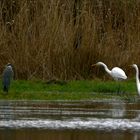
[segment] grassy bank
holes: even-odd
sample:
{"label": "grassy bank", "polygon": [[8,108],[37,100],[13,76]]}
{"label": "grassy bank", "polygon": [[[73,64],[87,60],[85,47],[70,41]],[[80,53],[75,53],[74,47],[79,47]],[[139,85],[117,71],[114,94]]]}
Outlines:
{"label": "grassy bank", "polygon": [[62,81],[53,81],[49,82],[39,81],[21,81],[17,80],[19,81],[13,81],[13,82],[10,89],[8,94],[6,96],[1,89],[0,94],[0,99],[11,99],[18,100],[16,99],[27,100],[25,99],[32,100],[90,100],[99,99],[110,98],[108,99],[117,98],[124,99],[128,100],[133,99],[137,96],[139,96],[137,94],[135,82],[134,80],[122,82],[120,84],[121,91],[122,93],[117,94],[118,85],[119,84],[113,81],[101,81],[97,80],[91,81],[66,81],[68,82]]}

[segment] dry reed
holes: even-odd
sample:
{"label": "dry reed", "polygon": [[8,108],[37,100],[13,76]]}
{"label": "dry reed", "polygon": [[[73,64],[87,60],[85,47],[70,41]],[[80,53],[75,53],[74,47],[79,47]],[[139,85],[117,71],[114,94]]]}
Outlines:
{"label": "dry reed", "polygon": [[125,69],[129,75],[129,70],[127,69],[127,65],[134,63],[140,64],[140,1],[138,0],[68,0],[64,1],[64,0],[14,0],[2,0],[0,3],[0,22],[1,20],[0,29],[0,70],[2,73],[3,67],[6,63],[10,62],[15,66],[16,78],[21,79],[29,79],[33,77],[43,79],[53,79],[53,78],[69,80],[70,79],[87,79],[93,77],[99,76],[100,71],[97,69],[91,69],[91,64],[99,61],[103,61],[110,67],[119,66]]}

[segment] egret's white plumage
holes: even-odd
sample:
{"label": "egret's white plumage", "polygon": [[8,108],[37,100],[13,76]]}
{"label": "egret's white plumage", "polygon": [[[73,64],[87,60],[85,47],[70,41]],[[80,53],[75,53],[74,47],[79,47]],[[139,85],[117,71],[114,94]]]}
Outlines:
{"label": "egret's white plumage", "polygon": [[121,68],[117,67],[112,68],[112,70],[109,70],[107,66],[107,65],[102,62],[99,62],[94,65],[99,65],[103,66],[106,72],[116,80],[123,80],[127,79],[127,77],[125,73]]}
{"label": "egret's white plumage", "polygon": [[138,93],[140,96],[140,87],[139,74],[139,70],[137,65],[135,64],[133,64],[132,67],[135,68],[136,72],[136,84]]}

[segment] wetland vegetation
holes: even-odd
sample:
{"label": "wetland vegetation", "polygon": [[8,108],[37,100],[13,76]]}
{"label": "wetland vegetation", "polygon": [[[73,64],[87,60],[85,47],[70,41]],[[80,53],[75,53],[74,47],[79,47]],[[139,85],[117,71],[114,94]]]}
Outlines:
{"label": "wetland vegetation", "polygon": [[[134,80],[120,82],[118,83],[114,81],[110,81],[92,80],[70,81],[55,81],[48,82],[37,80],[28,81],[24,80],[15,80],[17,81],[13,81],[10,89],[8,94],[4,94],[1,90],[0,99],[9,99],[20,100],[18,99],[27,100],[76,100],[85,100],[104,99],[112,99],[112,98],[116,99],[118,98],[126,100],[131,100],[136,99],[134,98],[138,96],[137,94],[135,82]],[[120,93],[117,93],[118,86],[120,86]]]}
{"label": "wetland vegetation", "polygon": [[139,50],[140,38],[140,0],[112,0],[114,1],[106,0],[66,0],[68,1],[60,0],[54,0],[50,2],[50,0],[37,0],[39,1],[31,0],[1,0],[0,5],[0,17],[1,21],[0,28],[0,72],[2,72],[4,65],[10,62],[15,66],[16,78],[19,79],[31,79],[34,77],[45,80],[56,78],[62,80],[77,80],[92,78],[103,77],[104,73],[98,69],[91,69],[91,64],[101,61],[105,62],[110,67],[119,66],[125,70],[127,74],[131,75],[131,71],[126,67],[133,63],[139,64],[140,48]]}
{"label": "wetland vegetation", "polygon": [[[116,66],[122,67],[128,77],[132,78],[132,71],[127,66],[133,63],[139,64],[140,48],[139,50],[140,38],[140,19],[139,21],[140,13],[140,1],[138,0],[133,1],[131,0],[123,1],[125,0],[84,0],[86,1],[76,0],[72,1],[54,0],[50,2],[49,0],[41,0],[37,1],[31,0],[25,0],[21,1],[17,0],[2,0],[0,4],[0,17],[1,21],[0,28],[0,72],[2,73],[4,65],[9,62],[14,65],[15,76],[15,80],[12,84],[8,95],[3,95],[2,90],[0,96],[1,99],[39,99],[56,100],[66,99],[71,100],[82,99],[109,98],[127,96],[132,95],[132,97],[136,95],[137,96],[134,80],[121,83],[121,87],[126,94],[116,94],[118,84],[113,81],[110,81],[109,77],[105,75],[103,68],[91,68],[91,64],[101,61],[105,62],[109,68]],[[56,79],[69,81],[60,84],[56,83],[48,84],[42,81]],[[40,79],[40,81],[32,81],[33,78]],[[95,80],[98,78],[103,79],[103,81]]]}

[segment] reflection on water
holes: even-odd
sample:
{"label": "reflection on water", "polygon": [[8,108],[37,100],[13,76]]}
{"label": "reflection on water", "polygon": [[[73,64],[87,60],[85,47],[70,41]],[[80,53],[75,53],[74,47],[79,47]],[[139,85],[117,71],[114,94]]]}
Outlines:
{"label": "reflection on water", "polygon": [[117,100],[106,100],[102,101],[0,101],[0,140],[8,140],[29,139],[39,140],[41,136],[41,140],[46,139],[53,140],[57,139],[66,140],[64,139],[71,140],[85,140],[96,139],[94,140],[102,139],[106,140],[110,139],[117,140],[136,140],[140,139],[140,110],[139,112],[140,104],[138,103],[125,103],[121,101]]}
{"label": "reflection on water", "polygon": [[84,130],[49,130],[43,129],[39,130],[31,129],[26,129],[26,130],[21,129],[19,130],[1,130],[0,133],[0,139],[3,140],[110,140],[138,140],[140,139],[140,135],[137,131],[137,133],[125,132],[122,133],[114,131],[112,132],[100,131],[88,130],[82,131]]}
{"label": "reflection on water", "polygon": [[116,117],[120,118],[124,117],[126,112],[125,111],[125,104],[121,103],[113,103],[112,106],[112,117],[114,118],[118,118]]}

